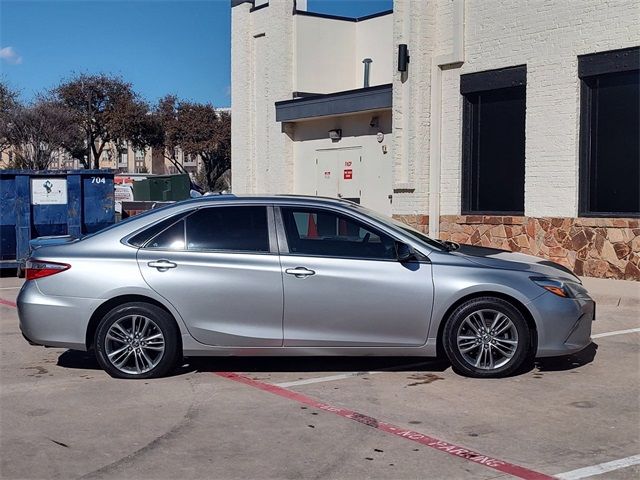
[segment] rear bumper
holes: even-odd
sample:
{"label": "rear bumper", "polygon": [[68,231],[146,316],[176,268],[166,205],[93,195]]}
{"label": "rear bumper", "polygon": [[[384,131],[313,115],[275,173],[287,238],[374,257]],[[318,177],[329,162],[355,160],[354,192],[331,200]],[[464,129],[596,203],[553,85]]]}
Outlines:
{"label": "rear bumper", "polygon": [[591,342],[591,333],[592,323],[595,319],[595,302],[589,297],[570,299],[560,297],[551,293],[547,292],[536,299],[528,305],[535,315],[538,333],[538,340],[537,357],[545,357],[566,355],[578,352],[588,346]]}
{"label": "rear bumper", "polygon": [[17,298],[17,308],[20,328],[27,341],[32,344],[81,350],[86,350],[86,333],[88,324],[98,300],[94,299],[71,297],[49,296],[42,294],[38,288],[36,281],[29,281],[24,284]]}

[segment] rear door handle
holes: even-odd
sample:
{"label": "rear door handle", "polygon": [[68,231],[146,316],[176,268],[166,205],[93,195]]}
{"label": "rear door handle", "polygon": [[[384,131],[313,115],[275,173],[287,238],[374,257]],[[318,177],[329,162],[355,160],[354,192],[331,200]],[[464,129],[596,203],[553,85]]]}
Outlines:
{"label": "rear door handle", "polygon": [[295,268],[291,268],[285,269],[285,273],[291,275],[293,275],[298,278],[305,278],[308,276],[314,275],[316,272],[312,270],[302,267],[297,267]]}
{"label": "rear door handle", "polygon": [[168,269],[177,267],[177,264],[173,262],[166,260],[156,260],[158,261],[154,261],[148,262],[148,266],[153,268],[157,268],[160,271],[165,271]]}

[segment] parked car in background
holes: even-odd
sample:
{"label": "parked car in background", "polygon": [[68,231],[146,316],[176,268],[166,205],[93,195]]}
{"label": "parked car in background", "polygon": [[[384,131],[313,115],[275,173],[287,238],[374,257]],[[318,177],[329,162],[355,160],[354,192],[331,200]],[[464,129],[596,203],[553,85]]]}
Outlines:
{"label": "parked car in background", "polygon": [[101,366],[115,378],[148,378],[166,375],[183,356],[252,355],[286,356],[355,355],[447,356],[456,372],[473,377],[499,377],[514,373],[532,358],[575,353],[588,345],[596,307],[577,277],[558,264],[523,254],[437,241],[414,229],[347,201],[295,196],[241,197],[221,195],[188,200],[142,214],[78,241],[40,247],[27,262],[27,279],[17,299],[21,330],[32,344],[94,351]]}

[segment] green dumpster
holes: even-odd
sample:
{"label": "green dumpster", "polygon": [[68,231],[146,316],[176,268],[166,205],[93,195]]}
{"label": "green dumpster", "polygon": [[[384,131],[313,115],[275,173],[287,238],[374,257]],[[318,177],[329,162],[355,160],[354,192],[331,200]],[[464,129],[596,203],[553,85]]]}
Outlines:
{"label": "green dumpster", "polygon": [[150,177],[146,179],[133,182],[133,193],[135,201],[178,201],[190,198],[190,180],[188,174],[180,174],[178,175],[162,175]]}

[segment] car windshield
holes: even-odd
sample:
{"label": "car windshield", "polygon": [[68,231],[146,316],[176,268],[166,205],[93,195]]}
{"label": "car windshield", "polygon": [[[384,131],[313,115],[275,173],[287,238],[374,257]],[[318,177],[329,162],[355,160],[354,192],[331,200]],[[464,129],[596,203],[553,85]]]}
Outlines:
{"label": "car windshield", "polygon": [[392,218],[379,213],[362,206],[354,204],[354,207],[371,217],[383,223],[393,226],[414,237],[414,238],[432,248],[443,251],[451,250],[443,242],[433,239],[416,229],[406,224]]}

